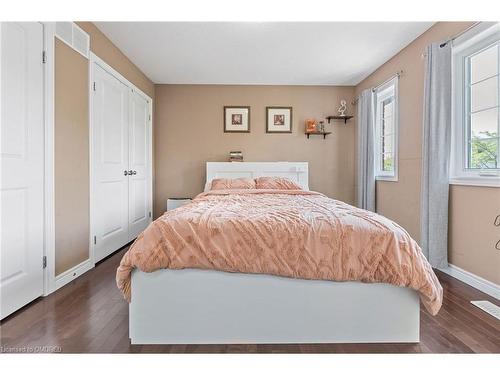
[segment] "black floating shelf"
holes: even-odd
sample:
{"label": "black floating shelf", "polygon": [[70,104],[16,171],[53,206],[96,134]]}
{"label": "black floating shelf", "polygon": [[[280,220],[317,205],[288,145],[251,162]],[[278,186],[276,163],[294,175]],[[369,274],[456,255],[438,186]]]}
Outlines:
{"label": "black floating shelf", "polygon": [[305,133],[308,139],[309,139],[310,135],[322,135],[325,140],[326,136],[327,135],[332,133],[330,132],[307,132]]}
{"label": "black floating shelf", "polygon": [[350,119],[354,117],[352,116],[327,116],[326,118],[329,124],[331,120],[343,120],[346,125],[348,119]]}

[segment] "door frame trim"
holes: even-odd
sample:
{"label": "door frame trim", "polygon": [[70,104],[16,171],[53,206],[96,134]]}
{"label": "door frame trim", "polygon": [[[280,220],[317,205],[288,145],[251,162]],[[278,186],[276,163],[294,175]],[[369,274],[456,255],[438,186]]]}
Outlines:
{"label": "door frame trim", "polygon": [[44,188],[44,255],[46,258],[46,267],[44,270],[44,288],[43,296],[46,296],[55,291],[56,286],[55,263],[55,154],[55,141],[54,137],[55,133],[55,22],[41,22],[43,29],[43,48],[45,52],[44,83]]}
{"label": "door frame trim", "polygon": [[94,226],[93,211],[93,164],[92,160],[93,152],[93,87],[94,78],[93,69],[94,64],[98,64],[103,69],[125,85],[130,89],[142,96],[148,102],[149,106],[150,119],[148,124],[149,146],[148,154],[150,163],[149,169],[150,193],[149,210],[151,213],[150,222],[152,221],[153,211],[152,212],[153,202],[153,102],[151,98],[136,86],[90,50],[89,59],[89,92],[89,164],[89,216],[89,256],[93,267],[95,263]]}

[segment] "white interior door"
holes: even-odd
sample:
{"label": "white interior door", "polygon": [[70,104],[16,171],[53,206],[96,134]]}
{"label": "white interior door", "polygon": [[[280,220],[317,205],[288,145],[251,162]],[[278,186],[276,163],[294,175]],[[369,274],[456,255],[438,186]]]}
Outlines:
{"label": "white interior door", "polygon": [[129,188],[128,167],[129,151],[128,140],[129,118],[129,94],[130,90],[127,86],[105,70],[96,63],[93,63],[93,75],[95,86],[93,97],[92,160],[92,177],[93,181],[92,192],[92,214],[94,238],[94,261],[99,261],[124,245],[129,242],[128,217],[128,192]]}
{"label": "white interior door", "polygon": [[43,40],[43,28],[41,24],[34,22],[26,23],[1,23],[1,71],[0,75],[1,89],[0,111],[1,115],[1,145],[0,156],[1,162],[0,203],[1,207],[0,230],[1,241],[0,248],[1,271],[0,284],[0,320],[36,298],[43,293],[44,215],[44,129],[43,106],[43,67],[42,62]]}
{"label": "white interior door", "polygon": [[150,158],[150,104],[148,100],[134,90],[130,95],[130,116],[129,139],[129,173],[129,240],[136,238],[147,226],[151,221],[151,195]]}

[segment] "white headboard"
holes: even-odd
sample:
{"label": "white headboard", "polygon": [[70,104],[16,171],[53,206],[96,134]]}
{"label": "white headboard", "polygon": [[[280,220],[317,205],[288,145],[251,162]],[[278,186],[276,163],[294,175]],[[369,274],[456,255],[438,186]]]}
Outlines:
{"label": "white headboard", "polygon": [[296,182],[305,190],[309,190],[308,181],[308,162],[206,162],[206,168],[207,182],[211,182],[214,178],[238,178],[243,177],[254,178],[266,176],[273,176],[284,177]]}

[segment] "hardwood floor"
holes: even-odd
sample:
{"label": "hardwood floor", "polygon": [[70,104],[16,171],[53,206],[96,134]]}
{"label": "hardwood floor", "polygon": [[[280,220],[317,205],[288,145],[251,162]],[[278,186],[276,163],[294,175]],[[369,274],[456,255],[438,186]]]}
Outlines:
{"label": "hardwood floor", "polygon": [[128,335],[128,304],[125,302],[115,284],[115,270],[125,250],[121,250],[99,264],[94,269],[47,297],[38,299],[4,320],[0,324],[1,352],[32,351],[64,352],[71,353],[126,353],[474,353],[500,353],[500,322],[491,316],[470,304],[470,300],[489,300],[497,305],[499,301],[441,272],[437,272],[444,289],[444,304],[438,315],[434,317],[421,308],[421,342],[417,344],[316,344],[266,345],[130,345]]}

